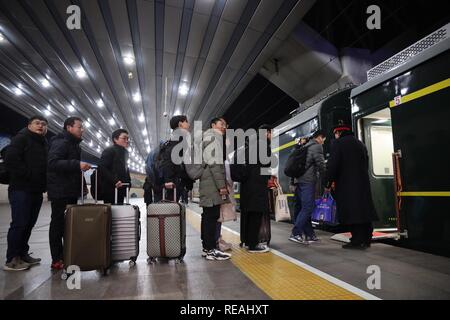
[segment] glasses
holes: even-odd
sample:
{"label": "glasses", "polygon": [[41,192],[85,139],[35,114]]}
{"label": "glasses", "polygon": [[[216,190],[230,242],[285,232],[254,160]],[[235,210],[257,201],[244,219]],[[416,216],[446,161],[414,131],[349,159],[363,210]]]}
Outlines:
{"label": "glasses", "polygon": [[43,121],[34,121],[30,123],[33,125],[39,125],[46,126],[48,125],[47,122]]}
{"label": "glasses", "polygon": [[129,141],[129,137],[119,137],[118,139],[124,140],[125,141]]}

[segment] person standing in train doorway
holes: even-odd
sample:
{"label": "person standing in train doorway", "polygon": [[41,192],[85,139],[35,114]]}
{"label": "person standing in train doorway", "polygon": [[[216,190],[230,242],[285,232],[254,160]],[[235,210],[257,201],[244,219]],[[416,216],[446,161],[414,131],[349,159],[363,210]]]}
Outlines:
{"label": "person standing in train doorway", "polygon": [[51,219],[49,233],[49,238],[52,261],[51,268],[55,270],[60,270],[64,268],[63,259],[63,247],[64,225],[65,211],[68,204],[76,204],[81,194],[80,186],[83,181],[85,186],[84,191],[87,195],[87,188],[85,180],[82,181],[82,177],[81,173],[88,170],[92,167],[87,163],[81,161],[81,149],[80,145],[84,130],[82,120],[77,117],[70,117],[65,120],[62,132],[52,138],[49,151],[48,160],[47,183],[48,197],[51,202]]}
{"label": "person standing in train doorway", "polygon": [[7,237],[7,259],[3,269],[6,271],[19,271],[28,269],[31,265],[40,264],[41,258],[34,258],[30,256],[28,242],[30,238],[32,230],[37,220],[43,200],[43,194],[46,189],[46,181],[48,146],[46,136],[48,123],[46,119],[40,116],[32,116],[28,122],[28,126],[19,132],[12,140],[5,153],[5,164],[10,175],[9,184],[8,195],[11,208],[11,215],[12,219]]}
{"label": "person standing in train doorway", "polygon": [[332,143],[330,157],[328,163],[328,181],[326,191],[329,191],[332,183],[335,182],[335,195],[338,219],[340,224],[348,226],[352,236],[349,243],[341,246],[346,249],[358,249],[363,250],[369,247],[371,242],[373,229],[372,222],[378,220],[373,202],[368,172],[368,153],[364,144],[355,138],[349,126],[341,123],[334,128],[335,141]]}
{"label": "person standing in train doorway", "polygon": [[309,244],[317,242],[319,240],[316,236],[311,223],[311,216],[315,206],[315,201],[316,185],[318,177],[324,177],[326,169],[323,151],[323,144],[326,138],[324,133],[319,130],[313,134],[312,139],[304,145],[307,149],[305,167],[305,173],[300,177],[295,180],[298,182],[296,190],[296,197],[300,200],[301,206],[300,212],[298,214],[289,240],[295,242],[303,244]]}

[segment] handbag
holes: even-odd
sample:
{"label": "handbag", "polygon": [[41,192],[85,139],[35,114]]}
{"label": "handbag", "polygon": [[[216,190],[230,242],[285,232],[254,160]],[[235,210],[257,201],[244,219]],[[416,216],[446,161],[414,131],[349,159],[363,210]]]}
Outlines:
{"label": "handbag", "polygon": [[237,220],[236,205],[234,197],[234,193],[233,188],[228,185],[227,186],[229,193],[229,197],[230,201],[229,203],[225,203],[220,205],[220,216],[218,220],[216,221],[220,222],[235,221]]}
{"label": "handbag", "polygon": [[276,198],[275,205],[275,221],[279,222],[280,221],[290,221],[291,219],[290,211],[287,198],[287,195],[283,193],[281,186],[278,189],[278,194]]}
{"label": "handbag", "polygon": [[334,199],[331,194],[332,193],[326,192],[328,193],[324,193],[322,197],[316,200],[316,206],[312,214],[311,219],[314,221],[320,222],[326,224],[334,225],[337,224],[336,211],[336,204]]}

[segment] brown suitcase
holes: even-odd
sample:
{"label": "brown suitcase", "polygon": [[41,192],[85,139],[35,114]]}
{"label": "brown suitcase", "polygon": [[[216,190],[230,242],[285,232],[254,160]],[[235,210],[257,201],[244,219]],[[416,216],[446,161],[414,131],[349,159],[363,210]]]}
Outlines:
{"label": "brown suitcase", "polygon": [[97,204],[97,199],[95,199],[96,204],[84,204],[84,195],[83,178],[82,181],[82,205],[69,205],[66,210],[65,219],[64,244],[64,264],[66,268],[72,265],[78,266],[81,271],[101,270],[105,276],[111,264],[111,205]]}

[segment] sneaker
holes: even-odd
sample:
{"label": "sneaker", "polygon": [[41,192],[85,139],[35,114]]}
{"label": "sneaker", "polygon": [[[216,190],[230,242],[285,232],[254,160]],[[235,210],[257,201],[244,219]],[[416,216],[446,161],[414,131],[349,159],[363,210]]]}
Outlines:
{"label": "sneaker", "polygon": [[229,254],[225,254],[225,253],[221,251],[216,249],[212,249],[207,252],[206,259],[209,260],[219,260],[221,261],[230,259],[231,255]]}
{"label": "sneaker", "polygon": [[26,270],[30,268],[30,264],[26,262],[25,262],[19,257],[15,257],[9,262],[5,263],[3,270],[8,271],[21,271]]}
{"label": "sneaker", "polygon": [[52,262],[51,267],[51,269],[56,270],[60,270],[64,269],[64,265],[62,260],[60,260],[58,261]]}
{"label": "sneaker", "polygon": [[318,237],[314,236],[310,238],[308,236],[306,241],[310,244],[314,243],[318,243],[320,240]]}
{"label": "sneaker", "polygon": [[291,241],[296,242],[302,244],[309,244],[308,241],[307,241],[300,235],[295,235],[297,236],[291,235],[289,239]]}
{"label": "sneaker", "polygon": [[259,244],[257,246],[253,248],[249,248],[248,251],[248,252],[253,253],[264,253],[269,251],[269,248],[263,245]]}
{"label": "sneaker", "polygon": [[31,265],[35,265],[40,263],[41,261],[41,259],[39,258],[34,258],[29,255],[28,253],[21,257],[22,261],[23,261]]}

